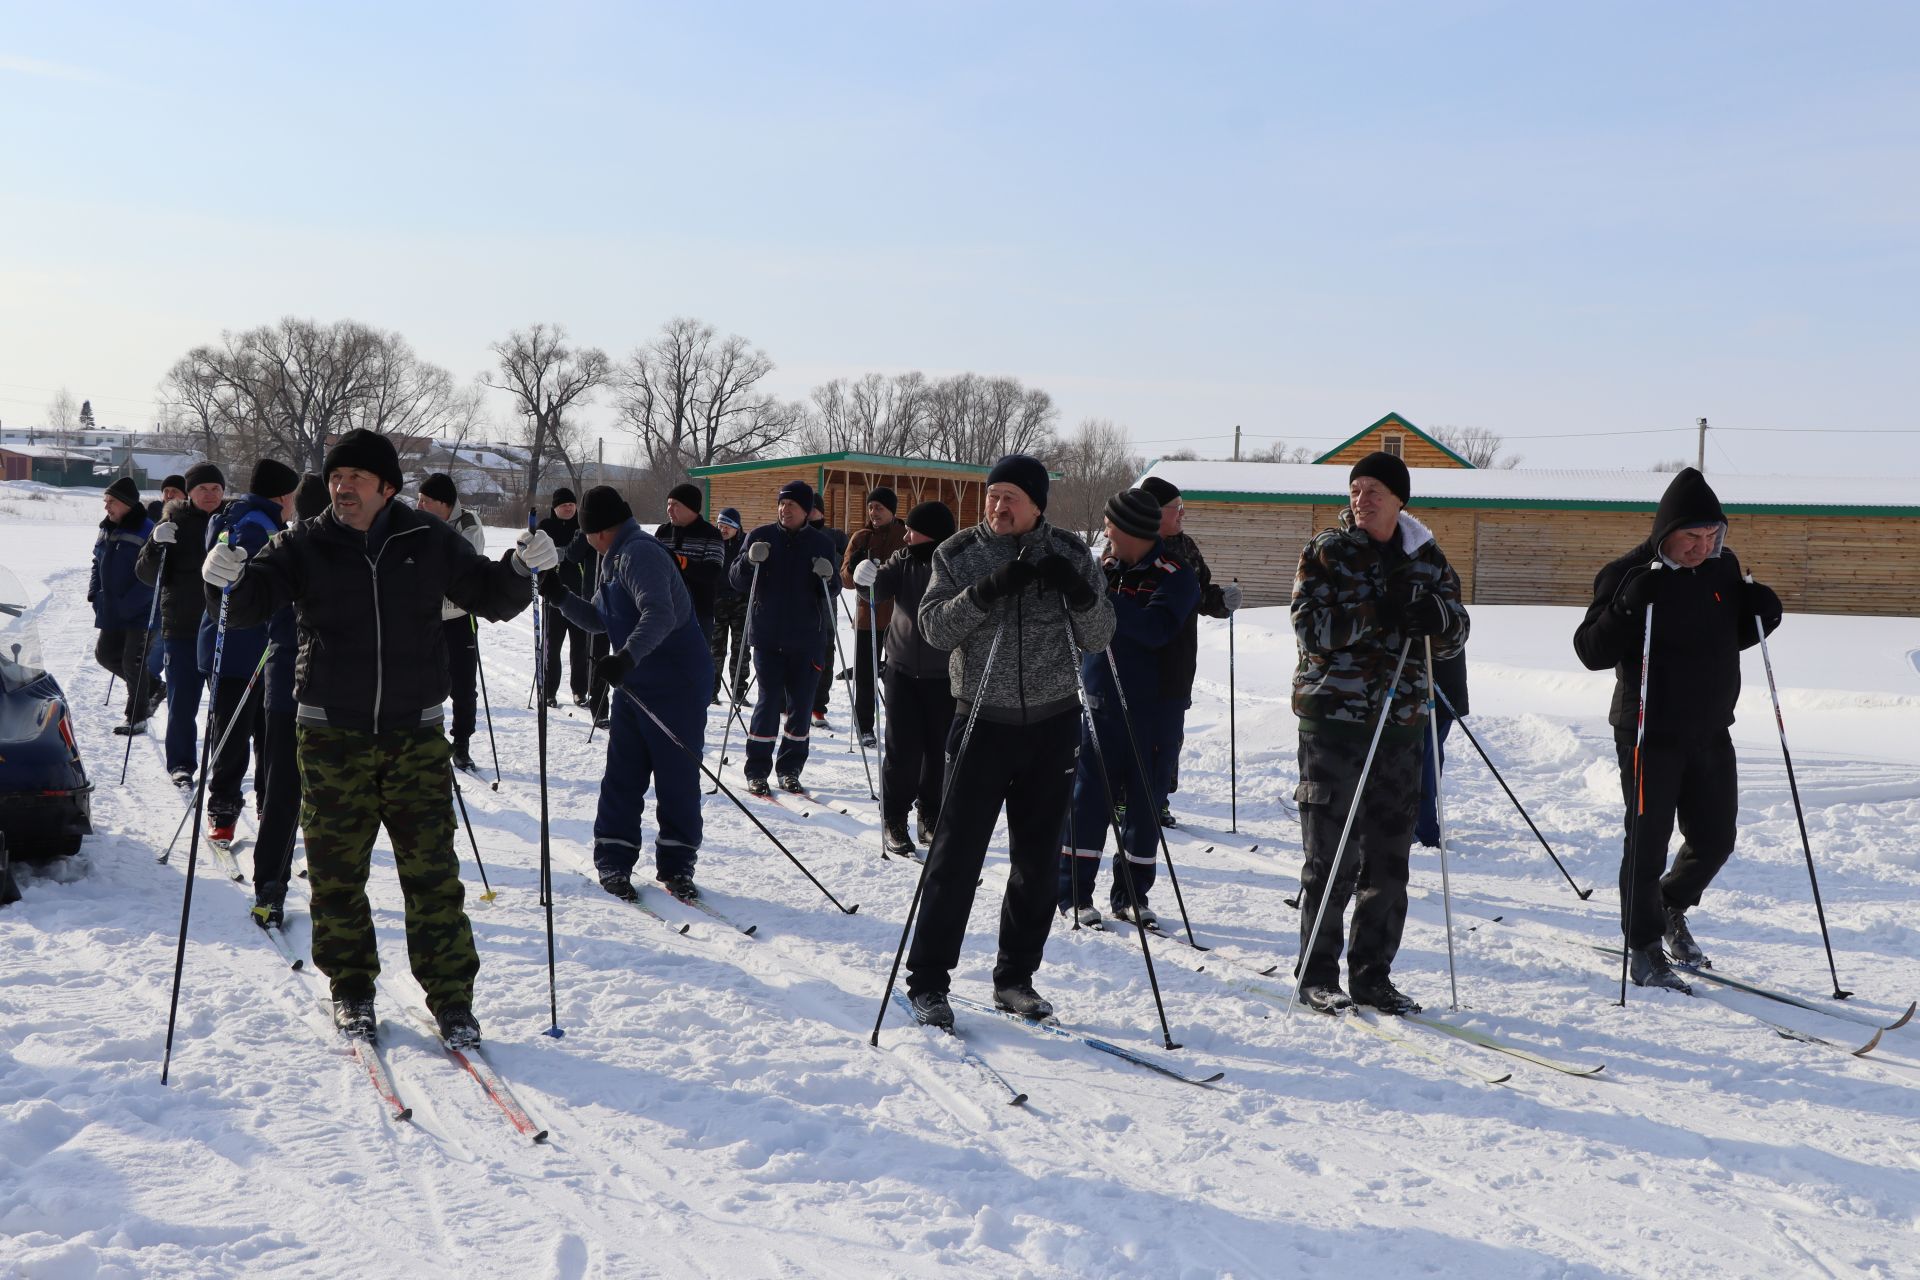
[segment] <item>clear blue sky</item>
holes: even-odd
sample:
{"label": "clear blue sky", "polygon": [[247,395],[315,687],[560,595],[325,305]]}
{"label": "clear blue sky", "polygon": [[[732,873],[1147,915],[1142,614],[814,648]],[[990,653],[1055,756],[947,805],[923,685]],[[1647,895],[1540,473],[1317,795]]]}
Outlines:
{"label": "clear blue sky", "polygon": [[487,343],[535,320],[562,321],[578,339],[622,355],[677,313],[746,335],[774,356],[783,393],[869,369],[1010,373],[1054,393],[1067,427],[1089,415],[1126,423],[1144,452],[1223,449],[1230,431],[1330,445],[1391,409],[1424,426],[1475,425],[1505,433],[1530,465],[1635,466],[1692,453],[1694,417],[1731,429],[1709,445],[1709,470],[1920,473],[1914,370],[1920,369],[1920,5],[1670,3],[383,5],[32,5],[0,3],[0,419],[23,424],[64,384],[111,421],[144,422],[158,377],[190,345],[290,313],[392,327],[464,379],[488,364]]}

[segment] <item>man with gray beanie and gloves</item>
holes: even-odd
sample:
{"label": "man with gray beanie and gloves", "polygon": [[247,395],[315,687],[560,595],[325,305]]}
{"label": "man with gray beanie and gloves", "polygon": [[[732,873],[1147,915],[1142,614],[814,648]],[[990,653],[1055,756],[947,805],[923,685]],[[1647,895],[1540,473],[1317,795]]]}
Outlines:
{"label": "man with gray beanie and gloves", "polygon": [[1004,804],[1008,821],[1010,875],[1000,914],[999,947],[993,974],[994,999],[1001,1007],[1029,1018],[1046,1018],[1053,1009],[1032,987],[1051,921],[1062,825],[1070,795],[1080,707],[1075,671],[1083,653],[1100,653],[1114,635],[1114,614],[1099,567],[1082,539],[1044,520],[1050,480],[1045,465],[1027,454],[1000,458],[988,475],[984,520],[940,544],[919,613],[919,629],[929,644],[952,651],[947,668],[956,710],[948,740],[948,781],[926,868],[924,897],[907,961],[907,990],[916,1020],[951,1029],[950,976],[959,955],[987,845]]}
{"label": "man with gray beanie and gloves", "polygon": [[[1462,650],[1470,623],[1460,599],[1460,581],[1427,527],[1404,511],[1410,497],[1410,472],[1399,458],[1377,451],[1356,463],[1349,474],[1350,506],[1339,514],[1339,527],[1320,532],[1302,552],[1293,589],[1291,615],[1300,653],[1291,695],[1299,733],[1297,801],[1302,829],[1300,996],[1309,1007],[1330,1014],[1355,1001],[1397,1016],[1420,1009],[1390,981],[1406,915],[1410,847],[1419,806],[1429,685],[1425,640],[1438,660]],[[1355,899],[1351,946],[1346,948],[1351,1001],[1338,982],[1348,898]],[[1329,883],[1334,857],[1364,775],[1365,787],[1336,879]],[[1388,711],[1369,773],[1365,771],[1370,744],[1384,707]]]}
{"label": "man with gray beanie and gloves", "polygon": [[448,1048],[471,1048],[481,1036],[471,1005],[478,962],[453,843],[455,827],[448,746],[439,726],[448,692],[441,613],[443,598],[490,620],[503,621],[528,607],[532,574],[559,563],[547,534],[528,530],[497,563],[486,560],[453,528],[392,499],[404,484],[396,448],[387,436],[355,428],[329,449],[322,469],[333,501],[326,512],[279,535],[254,557],[232,543],[213,546],[201,567],[209,606],[217,609],[226,588],[230,626],[256,626],[289,602],[296,610],[301,648],[296,682],[298,757],[304,791],[301,816],[312,892],[312,959],[330,981],[335,1025],[347,1036],[371,1041],[376,1036],[375,983],[380,967],[366,884],[378,830],[388,830],[405,905],[410,964]]}

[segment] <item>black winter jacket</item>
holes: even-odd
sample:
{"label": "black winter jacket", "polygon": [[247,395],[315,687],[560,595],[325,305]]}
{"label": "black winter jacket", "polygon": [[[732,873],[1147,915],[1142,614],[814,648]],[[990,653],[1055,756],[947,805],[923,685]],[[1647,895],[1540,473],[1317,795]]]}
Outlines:
{"label": "black winter jacket", "polygon": [[1197,667],[1197,622],[1200,615],[1221,619],[1229,617],[1231,611],[1226,608],[1222,588],[1213,584],[1210,569],[1193,539],[1183,532],[1163,540],[1164,552],[1194,573],[1199,585],[1199,600],[1197,608],[1187,616],[1180,633],[1162,658],[1163,667],[1168,677],[1168,693],[1189,705]]}
{"label": "black winter jacket", "polygon": [[727,567],[725,548],[719,530],[702,518],[697,517],[683,527],[667,521],[656,527],[653,535],[673,553],[681,578],[691,597],[696,616],[706,622],[711,622],[719,582]]}
{"label": "black winter jacket", "polygon": [[185,499],[172,499],[163,507],[163,520],[176,525],[176,541],[170,546],[149,539],[137,559],[135,573],[144,584],[156,585],[163,551],[166,555],[166,578],[160,583],[162,631],[167,638],[196,637],[207,606],[200,571],[206,552],[206,528],[211,517]]}
{"label": "black winter jacket", "polygon": [[[228,601],[229,625],[258,625],[287,603],[294,605],[300,638],[295,688],[301,722],[372,731],[415,726],[437,716],[450,688],[440,609],[443,597],[488,620],[501,621],[516,615],[531,602],[531,581],[505,552],[499,561],[486,561],[452,526],[397,502],[388,502],[369,537],[338,522],[332,508],[277,535],[245,568]],[[217,603],[218,591],[208,585],[206,595]]]}
{"label": "black winter jacket", "polygon": [[872,587],[883,612],[892,611],[885,633],[884,647],[888,667],[914,679],[948,679],[949,651],[930,645],[920,633],[918,618],[921,600],[931,579],[935,542],[925,542],[898,549],[878,570]]}
{"label": "black winter jacket", "polygon": [[[1644,614],[1627,608],[1622,596],[1627,584],[1644,574],[1655,573],[1652,660],[1646,710],[1648,734],[1684,738],[1715,736],[1731,724],[1741,685],[1739,652],[1758,643],[1757,614],[1770,634],[1780,623],[1783,609],[1777,595],[1763,584],[1744,584],[1738,558],[1724,546],[1693,569],[1678,568],[1658,554],[1663,541],[1678,528],[1711,520],[1725,527],[1725,513],[1700,472],[1689,467],[1677,475],[1661,500],[1651,537],[1603,568],[1595,578],[1594,597],[1574,636],[1575,652],[1588,669],[1616,668],[1616,684],[1609,715],[1617,739],[1630,741],[1636,733]],[[1657,556],[1664,562],[1660,570],[1649,568]]]}
{"label": "black winter jacket", "polygon": [[[562,519],[549,512],[547,517],[539,521],[537,528],[547,533],[555,548],[563,553],[567,552],[579,531],[578,516]],[[560,583],[575,595],[591,596],[594,586],[588,582],[580,559],[563,555],[561,562],[553,572],[558,574]]]}

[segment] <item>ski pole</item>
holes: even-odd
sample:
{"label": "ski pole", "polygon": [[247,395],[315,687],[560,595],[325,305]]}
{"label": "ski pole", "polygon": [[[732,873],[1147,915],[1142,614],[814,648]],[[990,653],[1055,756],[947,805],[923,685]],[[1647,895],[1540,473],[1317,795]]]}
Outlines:
{"label": "ski pole", "polygon": [[1583,901],[1589,899],[1594,890],[1580,888],[1533,821],[1506,781],[1465,719],[1452,705],[1444,689],[1436,685],[1435,690],[1440,702],[1464,733],[1529,828],[1542,845],[1550,859],[1560,871],[1576,894]]}
{"label": "ski pole", "polygon": [[[557,992],[547,765],[547,700],[543,682],[544,636],[543,625],[544,601],[539,600],[539,571],[528,566],[535,603],[535,685],[538,696],[537,717],[537,747],[539,794],[540,864],[540,894],[545,911],[550,1000],[550,1027],[542,1033],[557,1039],[564,1035],[557,1018]],[[537,510],[529,508],[527,528],[537,532]]]}
{"label": "ski pole", "polygon": [[1110,644],[1105,651],[1121,711],[1122,721],[1146,803],[1155,815],[1154,826],[1163,858],[1166,864],[1189,945],[1196,949],[1202,949],[1195,939],[1179,885],[1167,838],[1157,816],[1164,797],[1155,795],[1152,776],[1148,773],[1131,717],[1115,655]]}
{"label": "ski pole", "polygon": [[[197,853],[201,828],[200,792],[204,789],[212,758],[209,754],[213,739],[211,708],[208,725],[203,737],[201,767],[201,787],[196,790],[192,811],[193,820],[171,991],[167,1031],[164,1045],[161,1084],[167,1084],[176,1025],[178,1004],[197,861]],[[228,622],[232,582],[222,588],[213,659],[213,675],[217,687]],[[229,718],[228,731],[240,718],[237,713]],[[230,540],[224,531],[217,541],[226,546]]]}
{"label": "ski pole", "polygon": [[[140,714],[145,715],[145,682],[148,675],[149,650],[156,624],[161,595],[158,583],[164,581],[168,551],[168,546],[162,544],[154,591],[145,633],[147,642],[142,647],[139,683],[135,687],[134,705]],[[124,785],[129,766],[133,734],[129,732],[126,746],[120,783]],[[109,701],[110,706],[112,677],[110,672]]]}
{"label": "ski pole", "polygon": [[[1804,812],[1785,732],[1783,714],[1770,656],[1764,619],[1756,612],[1755,620],[1788,778],[1818,921],[1833,983],[1833,998],[1841,1001],[1853,994],[1842,988],[1839,982],[1827,924],[1804,819]],[[1750,573],[1743,579],[1748,586],[1754,583]]]}
{"label": "ski pole", "polygon": [[106,695],[103,701],[103,705],[111,706],[114,686],[116,678],[115,674],[110,672],[109,679],[109,683],[106,690]]}
{"label": "ski pole", "polygon": [[[763,562],[754,561],[748,594],[746,619],[743,625],[740,642],[735,646],[735,671],[728,717],[723,728],[723,736],[720,748],[719,767],[723,768],[727,762],[727,745],[733,721],[738,716],[746,685],[739,678],[740,663],[751,638],[757,587]],[[714,790],[706,794],[716,794],[719,788],[717,777]],[[748,731],[743,725],[743,734]]]}
{"label": "ski pole", "polygon": [[483,886],[482,900],[492,902],[498,894],[492,890],[486,874],[478,845],[464,801],[463,793],[457,778],[458,770],[453,770],[451,779],[454,794],[459,808],[462,821],[467,831]]}
{"label": "ski pole", "polygon": [[1431,747],[1434,753],[1435,777],[1435,808],[1443,892],[1443,906],[1448,954],[1451,1007],[1455,1012],[1459,1009],[1447,851],[1441,747],[1434,696],[1437,686],[1430,635],[1423,639],[1428,688],[1426,707]]}
{"label": "ski pole", "polygon": [[[1639,681],[1633,768],[1634,795],[1629,805],[1633,813],[1627,844],[1626,878],[1622,893],[1623,939],[1619,1005],[1624,1008],[1626,1004],[1628,973],[1632,947],[1633,899],[1637,895],[1636,882],[1642,821],[1644,817],[1644,748],[1652,634],[1654,617],[1653,601],[1649,601],[1645,609],[1641,671]],[[1649,572],[1659,572],[1663,562],[1656,556],[1649,567]]]}
{"label": "ski pole", "polygon": [[[945,847],[937,843],[938,834],[952,807],[943,800],[928,847],[926,859],[922,864],[881,1000],[869,1044],[878,1048],[878,1038],[905,953],[909,936],[937,853],[945,853]],[[958,748],[946,772],[949,783],[957,774],[964,761],[985,691],[1011,610],[1003,610],[988,649],[980,683],[967,716]]]}
{"label": "ski pole", "polygon": [[854,721],[850,736],[859,739],[859,748],[871,799],[878,800],[864,739],[859,732],[857,710],[857,699],[851,669],[846,663],[837,625],[833,617],[831,595],[825,577],[819,579],[826,611],[825,618],[833,634],[833,650],[845,674],[850,712]]}
{"label": "ski pole", "polygon": [[[206,767],[202,767],[188,810],[183,812],[167,848],[157,860],[161,864],[167,863],[180,834],[185,828],[187,819],[199,804],[208,780]],[[240,699],[240,705],[244,706],[250,699],[250,692],[274,650],[274,646],[269,645],[256,666]],[[229,717],[213,749],[213,758],[217,760],[222,753],[227,741],[239,719],[237,714]],[[211,737],[213,727],[211,706],[206,734]]]}
{"label": "ski pole", "polygon": [[775,837],[730,788],[725,787],[714,770],[709,769],[700,754],[687,745],[678,735],[657,716],[647,704],[623,684],[617,687],[663,732],[672,743],[686,753],[707,776],[714,781],[717,789],[725,794],[753,823],[823,894],[836,908],[849,915],[858,912],[859,904],[849,907],[842,904],[784,844]]}
{"label": "ski pole", "polygon": [[1288,1004],[1289,1015],[1293,1011],[1305,979],[1308,962],[1315,947],[1328,905],[1337,884],[1338,874],[1391,707],[1398,682],[1411,648],[1411,637],[1405,640],[1392,676],[1387,685],[1382,707],[1328,873],[1322,884],[1318,908],[1297,968],[1294,989]]}
{"label": "ski pole", "polygon": [[875,726],[878,731],[876,754],[880,762],[879,784],[876,797],[883,820],[883,846],[884,838],[885,794],[886,790],[885,767],[886,734],[888,729],[885,704],[880,681],[880,632],[878,620],[877,589],[869,584],[870,652]]}
{"label": "ski pole", "polygon": [[475,648],[476,668],[479,676],[482,704],[489,733],[489,742],[497,780],[492,785],[492,790],[497,791],[500,785],[501,777],[494,730],[484,675],[484,665],[481,645],[478,634],[476,617],[469,613]]}
{"label": "ski pole", "polygon": [[[1227,619],[1229,626],[1229,735],[1230,747],[1230,832],[1237,834],[1237,773],[1236,676],[1234,614],[1230,612]],[[1232,580],[1237,584],[1237,578]]]}

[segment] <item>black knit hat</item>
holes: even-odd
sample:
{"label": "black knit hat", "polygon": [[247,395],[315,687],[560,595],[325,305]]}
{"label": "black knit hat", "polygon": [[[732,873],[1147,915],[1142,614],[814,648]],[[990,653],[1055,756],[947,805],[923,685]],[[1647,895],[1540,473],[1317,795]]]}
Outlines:
{"label": "black knit hat", "polygon": [[937,544],[954,534],[956,526],[956,517],[947,505],[939,501],[925,501],[912,508],[904,521],[908,528],[927,537]]}
{"label": "black knit hat", "polygon": [[188,468],[182,480],[182,489],[189,493],[201,484],[212,483],[225,487],[224,475],[218,466],[210,462],[200,462]]}
{"label": "black knit hat", "polygon": [[457,487],[447,474],[435,472],[419,483],[419,493],[422,498],[430,498],[451,508],[459,503]]}
{"label": "black knit hat", "polygon": [[130,507],[139,507],[141,501],[139,488],[130,476],[121,476],[106,488],[106,496],[114,498]]}
{"label": "black knit hat", "polygon": [[1164,509],[1180,496],[1180,489],[1161,476],[1150,476],[1139,483],[1139,487],[1153,496]]}
{"label": "black knit hat", "polygon": [[405,485],[396,447],[387,436],[364,428],[357,428],[346,433],[327,453],[323,464],[322,475],[329,480],[336,470],[350,468],[368,472],[397,491]]}
{"label": "black knit hat", "polygon": [[1120,532],[1144,539],[1158,539],[1161,517],[1161,505],[1150,492],[1143,488],[1132,488],[1114,494],[1107,502],[1104,511],[1106,517]]}
{"label": "black knit hat", "polygon": [[594,534],[616,527],[632,517],[632,510],[619,491],[610,486],[601,485],[589,489],[580,507],[580,526],[583,533]]}
{"label": "black knit hat", "polygon": [[567,504],[577,504],[577,499],[573,491],[569,487],[562,486],[554,490],[550,505],[554,507]]}
{"label": "black knit hat", "polygon": [[668,497],[698,514],[702,512],[704,504],[704,495],[699,486],[691,483],[682,483],[669,491]]}
{"label": "black knit hat", "polygon": [[278,499],[296,491],[300,482],[300,476],[289,466],[271,458],[257,461],[249,479],[247,493],[269,499]]}
{"label": "black knit hat", "polygon": [[1366,476],[1374,478],[1396,496],[1404,507],[1410,500],[1410,474],[1404,462],[1399,458],[1384,452],[1373,452],[1354,464],[1349,476],[1349,485],[1356,479]]}
{"label": "black knit hat", "polygon": [[185,492],[186,486],[184,476],[177,474],[170,474],[164,478],[161,484],[161,489],[174,488]]}
{"label": "black knit hat", "polygon": [[804,509],[810,511],[817,505],[812,488],[803,481],[793,480],[781,486],[778,492],[777,501],[793,501]]}
{"label": "black knit hat", "polygon": [[323,514],[330,504],[330,496],[324,480],[318,475],[308,473],[302,477],[296,493],[295,505],[296,517],[302,521]]}
{"label": "black knit hat", "polygon": [[869,491],[867,495],[867,503],[873,503],[878,502],[894,514],[898,515],[898,496],[892,488],[885,486],[879,486]]}
{"label": "black knit hat", "polygon": [[1010,483],[1023,490],[1042,512],[1047,507],[1049,479],[1045,465],[1034,457],[1024,454],[1009,454],[998,460],[990,472],[986,482],[989,487],[997,483]]}

